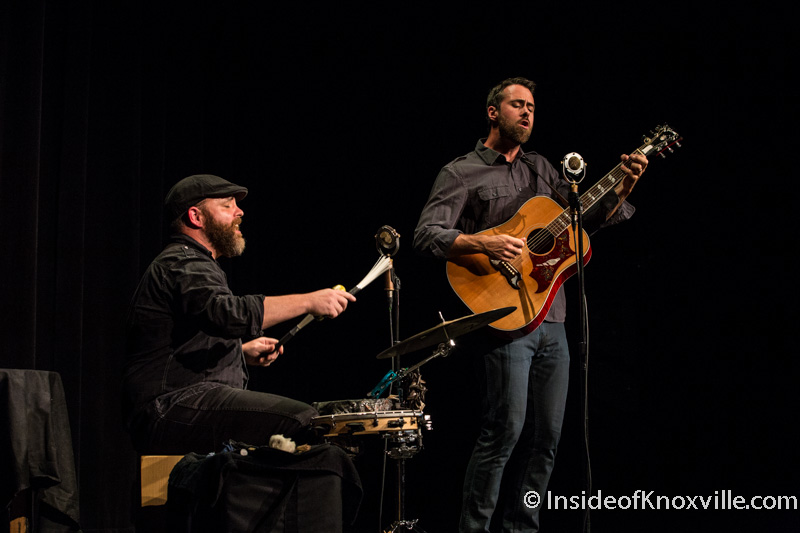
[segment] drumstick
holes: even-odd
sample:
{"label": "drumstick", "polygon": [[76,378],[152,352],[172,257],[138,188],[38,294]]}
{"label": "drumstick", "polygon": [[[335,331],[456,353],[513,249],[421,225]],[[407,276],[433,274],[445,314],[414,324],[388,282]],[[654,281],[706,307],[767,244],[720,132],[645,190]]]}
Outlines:
{"label": "drumstick", "polygon": [[[364,278],[354,287],[347,292],[354,295],[362,290],[379,276],[389,270],[392,266],[392,259],[388,256],[382,255]],[[304,327],[316,319],[320,320],[326,317],[317,317],[309,313],[295,326],[281,338],[274,348],[273,352],[277,350],[288,342]],[[345,290],[342,285],[336,285],[333,289],[340,290]]]}

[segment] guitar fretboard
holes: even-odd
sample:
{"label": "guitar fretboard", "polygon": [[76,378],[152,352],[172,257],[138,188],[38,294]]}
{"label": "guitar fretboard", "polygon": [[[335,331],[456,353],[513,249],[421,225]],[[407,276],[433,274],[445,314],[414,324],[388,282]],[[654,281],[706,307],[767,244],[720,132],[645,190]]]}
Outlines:
{"label": "guitar fretboard", "polygon": [[[581,204],[585,213],[592,207],[610,191],[614,189],[626,176],[626,174],[623,169],[623,162],[620,163],[580,197]],[[571,209],[567,208],[547,226],[547,230],[554,236],[558,236],[571,225]],[[646,144],[633,151],[637,154],[644,154],[644,150],[650,145]]]}

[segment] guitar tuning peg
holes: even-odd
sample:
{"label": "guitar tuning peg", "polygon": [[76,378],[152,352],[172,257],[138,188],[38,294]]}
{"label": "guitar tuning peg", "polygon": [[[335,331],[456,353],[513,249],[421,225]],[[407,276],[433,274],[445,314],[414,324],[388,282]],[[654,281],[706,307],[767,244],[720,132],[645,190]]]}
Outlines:
{"label": "guitar tuning peg", "polygon": [[675,142],[675,144],[674,144],[677,148],[681,148],[683,146],[679,143],[681,142]]}

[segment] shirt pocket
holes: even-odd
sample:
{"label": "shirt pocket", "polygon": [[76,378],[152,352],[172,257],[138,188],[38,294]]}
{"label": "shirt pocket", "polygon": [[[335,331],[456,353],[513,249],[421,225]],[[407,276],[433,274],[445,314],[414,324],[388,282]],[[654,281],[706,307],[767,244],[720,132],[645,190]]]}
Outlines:
{"label": "shirt pocket", "polygon": [[512,187],[508,185],[499,185],[495,186],[487,186],[482,188],[477,191],[478,201],[476,207],[476,219],[478,226],[477,231],[479,231],[499,224],[505,221],[509,205],[512,203]]}
{"label": "shirt pocket", "polygon": [[484,187],[478,190],[478,196],[481,202],[488,202],[494,200],[505,198],[509,196],[511,187],[507,185],[501,185],[497,186],[490,186]]}

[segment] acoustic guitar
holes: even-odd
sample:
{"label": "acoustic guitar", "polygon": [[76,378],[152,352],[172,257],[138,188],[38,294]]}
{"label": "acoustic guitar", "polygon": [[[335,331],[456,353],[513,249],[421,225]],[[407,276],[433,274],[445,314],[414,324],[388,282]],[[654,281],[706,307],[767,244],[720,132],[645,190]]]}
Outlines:
{"label": "acoustic guitar", "polygon": [[[446,269],[449,283],[461,300],[476,314],[504,307],[517,307],[515,311],[488,325],[513,337],[518,337],[534,331],[544,319],[560,286],[577,271],[577,256],[571,209],[563,208],[549,197],[538,196],[530,199],[505,223],[482,231],[477,234],[497,235],[503,234],[526,239],[528,249],[512,261],[491,260],[484,254],[471,254],[448,259]],[[667,125],[661,125],[643,139],[643,144],[633,152],[651,157],[673,151],[673,146],[680,147],[681,136]],[[579,198],[585,213],[610,191],[615,189],[626,176],[621,162]],[[583,230],[583,264],[587,263],[592,255],[588,234]]]}

